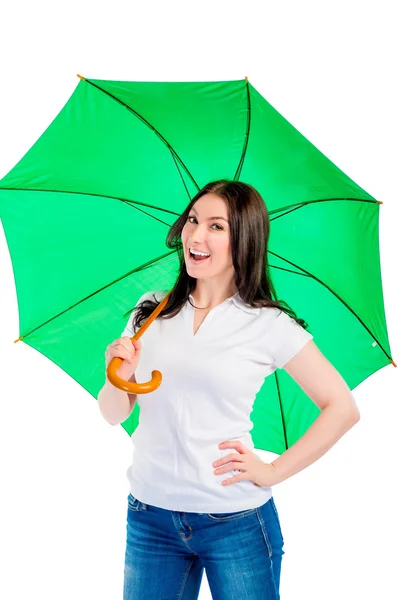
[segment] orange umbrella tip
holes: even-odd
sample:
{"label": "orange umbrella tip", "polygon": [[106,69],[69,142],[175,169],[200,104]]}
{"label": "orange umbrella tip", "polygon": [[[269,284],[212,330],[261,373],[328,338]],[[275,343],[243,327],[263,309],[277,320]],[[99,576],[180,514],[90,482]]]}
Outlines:
{"label": "orange umbrella tip", "polygon": [[245,76],[245,80],[248,81],[248,76]]}
{"label": "orange umbrella tip", "polygon": [[16,343],[22,340],[23,338],[23,336],[20,337],[13,342]]}
{"label": "orange umbrella tip", "polygon": [[379,204],[383,204],[383,201],[378,201]]}
{"label": "orange umbrella tip", "polygon": [[391,359],[390,360],[390,361],[394,366],[395,367],[397,368],[397,366],[395,362]]}
{"label": "orange umbrella tip", "polygon": [[82,80],[85,80],[85,78],[79,74],[76,75]]}

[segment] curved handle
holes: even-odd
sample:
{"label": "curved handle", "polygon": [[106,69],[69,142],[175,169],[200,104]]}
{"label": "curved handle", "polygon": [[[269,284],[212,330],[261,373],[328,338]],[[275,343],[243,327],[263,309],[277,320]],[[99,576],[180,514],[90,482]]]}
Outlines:
{"label": "curved handle", "polygon": [[[149,382],[140,383],[128,382],[118,376],[116,372],[124,360],[118,357],[114,357],[110,362],[107,369],[106,375],[111,384],[124,391],[133,394],[141,394],[153,392],[155,390],[161,385],[162,379],[162,375],[160,371],[156,370],[152,370],[152,378]],[[139,339],[164,308],[169,300],[170,291],[152,313],[145,322],[131,339],[133,341]]]}

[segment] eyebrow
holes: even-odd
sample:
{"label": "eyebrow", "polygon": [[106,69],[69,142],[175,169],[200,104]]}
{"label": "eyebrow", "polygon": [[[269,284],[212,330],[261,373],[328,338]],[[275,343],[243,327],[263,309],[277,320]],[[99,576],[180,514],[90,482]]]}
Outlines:
{"label": "eyebrow", "polygon": [[[225,220],[228,224],[229,222],[225,217],[221,216],[213,216],[211,217],[210,217],[206,220],[220,219]],[[194,207],[193,206],[192,210],[196,215],[198,214]]]}

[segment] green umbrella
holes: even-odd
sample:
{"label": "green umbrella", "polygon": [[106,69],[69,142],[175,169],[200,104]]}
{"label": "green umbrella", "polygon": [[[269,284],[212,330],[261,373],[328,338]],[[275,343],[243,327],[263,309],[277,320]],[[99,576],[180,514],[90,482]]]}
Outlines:
{"label": "green umbrella", "polygon": [[[178,254],[165,246],[167,231],[197,191],[208,182],[222,178],[239,180],[253,185],[263,196],[270,214],[269,268],[277,295],[308,323],[317,345],[353,389],[373,373],[392,362],[385,316],[379,256],[379,203],[340,170],[291,125],[245,80],[214,82],[133,82],[83,79],[79,83],[64,107],[28,152],[0,182],[0,212],[14,270],[20,322],[20,338],[62,368],[95,398],[105,381],[105,347],[123,331],[127,313],[145,291],[172,289],[179,270]],[[280,454],[298,440],[318,416],[320,411],[283,368],[267,377],[254,402],[252,436],[255,447]],[[130,436],[138,424],[140,409],[138,404],[123,426]]]}

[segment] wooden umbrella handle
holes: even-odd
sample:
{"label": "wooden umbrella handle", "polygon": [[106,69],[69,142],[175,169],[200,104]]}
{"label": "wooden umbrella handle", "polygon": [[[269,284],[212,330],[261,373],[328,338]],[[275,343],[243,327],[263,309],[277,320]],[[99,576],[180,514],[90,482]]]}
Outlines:
{"label": "wooden umbrella handle", "polygon": [[[160,371],[156,370],[152,370],[152,378],[149,382],[140,383],[128,382],[118,376],[116,372],[124,360],[118,357],[114,357],[108,365],[106,375],[111,384],[124,391],[133,394],[142,394],[152,392],[160,386],[162,381],[162,375]],[[170,293],[166,296],[151,314],[145,322],[131,339],[133,341],[138,340],[152,323],[167,304]]]}

